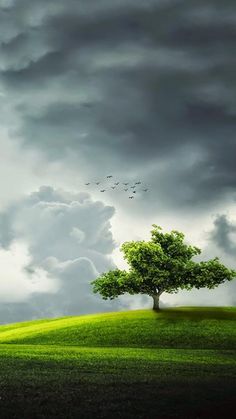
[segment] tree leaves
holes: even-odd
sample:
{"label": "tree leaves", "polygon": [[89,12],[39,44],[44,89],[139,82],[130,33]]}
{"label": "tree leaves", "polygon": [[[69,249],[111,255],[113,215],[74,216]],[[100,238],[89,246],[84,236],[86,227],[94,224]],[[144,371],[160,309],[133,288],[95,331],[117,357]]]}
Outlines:
{"label": "tree leaves", "polygon": [[130,267],[128,272],[117,269],[103,274],[93,282],[93,292],[100,293],[103,299],[113,299],[125,293],[134,294],[146,294],[152,297],[163,292],[172,293],[176,292],[180,289],[185,289],[189,290],[194,287],[198,289],[205,287],[211,289],[216,287],[227,280],[232,280],[236,275],[236,271],[229,269],[222,264],[217,257],[211,260],[202,262],[196,262],[192,260],[193,256],[200,254],[201,250],[194,246],[187,245],[184,241],[184,234],[174,230],[169,233],[163,233],[161,227],[154,224],[150,241],[134,241],[126,242],[121,246],[124,256]]}

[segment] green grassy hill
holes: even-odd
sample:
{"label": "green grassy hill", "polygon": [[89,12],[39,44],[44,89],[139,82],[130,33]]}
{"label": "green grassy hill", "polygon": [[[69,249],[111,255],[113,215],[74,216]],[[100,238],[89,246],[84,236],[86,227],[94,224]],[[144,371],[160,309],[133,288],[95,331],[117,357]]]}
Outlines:
{"label": "green grassy hill", "polygon": [[221,415],[234,418],[235,405],[236,375],[236,308],[199,308],[184,307],[156,312],[147,310],[47,319],[0,326],[0,417],[47,418],[152,418],[217,418]]}
{"label": "green grassy hill", "polygon": [[108,347],[116,346],[120,347],[159,348],[205,348],[219,349],[223,348],[236,348],[236,329],[232,323],[236,318],[236,308],[194,308],[184,307],[156,312],[149,310],[143,310],[109,313],[52,319],[18,323],[0,327],[0,343],[18,343],[60,345],[70,345],[93,347],[101,346]]}

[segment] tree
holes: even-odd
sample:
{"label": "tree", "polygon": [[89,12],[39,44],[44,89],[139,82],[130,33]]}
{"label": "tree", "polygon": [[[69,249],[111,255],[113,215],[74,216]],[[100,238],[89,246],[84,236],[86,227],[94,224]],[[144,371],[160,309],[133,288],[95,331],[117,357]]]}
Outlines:
{"label": "tree", "polygon": [[103,299],[113,299],[126,293],[133,294],[145,294],[153,297],[153,310],[159,310],[159,300],[163,292],[174,293],[181,289],[185,289],[189,290],[194,287],[198,289],[205,287],[211,289],[216,287],[227,280],[232,280],[236,275],[236,271],[229,269],[222,264],[217,257],[208,261],[200,262],[193,261],[192,258],[200,254],[201,250],[197,247],[184,243],[184,234],[174,230],[169,233],[163,233],[161,227],[154,224],[150,241],[137,241],[125,242],[120,249],[124,252],[124,257],[130,266],[129,271],[116,269],[103,274],[92,282],[94,293],[100,293]]}

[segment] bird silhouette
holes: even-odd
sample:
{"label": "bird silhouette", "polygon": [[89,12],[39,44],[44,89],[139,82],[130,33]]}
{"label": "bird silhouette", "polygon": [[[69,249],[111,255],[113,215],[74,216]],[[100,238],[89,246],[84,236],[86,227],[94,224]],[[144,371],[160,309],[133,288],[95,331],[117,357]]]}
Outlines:
{"label": "bird silhouette", "polygon": [[[131,189],[129,193],[129,194],[127,194],[129,199],[134,199],[134,195],[139,191],[148,192],[149,190],[149,188],[140,189],[139,190],[138,185],[141,185],[143,183],[139,180],[135,181],[137,182],[133,182],[133,184],[130,182],[114,182],[113,185],[108,183],[108,189],[101,189],[100,192],[103,193],[107,190],[109,190],[109,187],[114,190],[117,189],[119,192],[119,188],[116,187],[119,185],[123,185],[125,186],[123,190],[125,192],[126,192],[130,189]],[[100,181],[95,181],[93,182],[88,182],[84,184],[84,185],[88,186],[93,184],[97,185],[97,186],[102,184],[104,182]],[[115,177],[112,176],[114,175],[107,175],[106,177],[108,180]],[[144,185],[141,186],[141,187],[142,188]],[[130,194],[131,192],[132,194],[131,196]]]}

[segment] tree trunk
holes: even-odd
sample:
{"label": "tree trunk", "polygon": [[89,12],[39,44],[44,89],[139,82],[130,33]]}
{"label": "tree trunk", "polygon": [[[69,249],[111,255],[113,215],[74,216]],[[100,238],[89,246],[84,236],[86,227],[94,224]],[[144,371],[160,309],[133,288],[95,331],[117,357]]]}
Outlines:
{"label": "tree trunk", "polygon": [[160,294],[155,294],[157,295],[153,295],[153,310],[159,310],[160,308],[159,309],[159,304]]}

